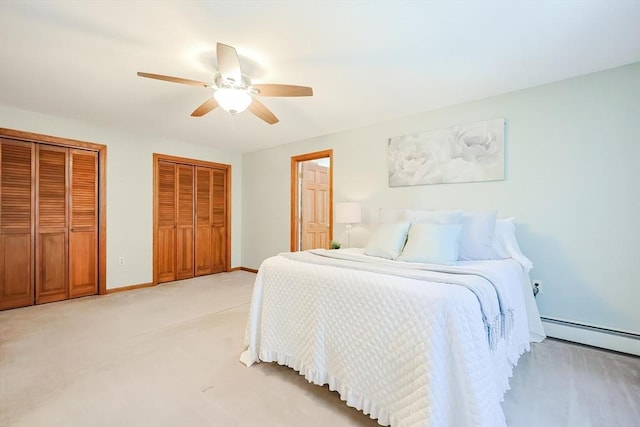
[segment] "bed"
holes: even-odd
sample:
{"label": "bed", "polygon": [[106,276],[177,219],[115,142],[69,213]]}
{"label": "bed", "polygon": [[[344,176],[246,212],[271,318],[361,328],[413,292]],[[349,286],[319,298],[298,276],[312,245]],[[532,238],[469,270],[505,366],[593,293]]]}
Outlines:
{"label": "bed", "polygon": [[[507,426],[500,405],[514,367],[531,342],[543,340],[544,334],[530,286],[528,260],[504,240],[502,257],[480,260],[459,260],[460,251],[454,251],[455,262],[424,262],[405,256],[412,240],[412,221],[404,221],[399,236],[381,233],[382,249],[390,249],[389,241],[400,247],[381,257],[375,242],[376,233],[365,249],[317,250],[280,254],[264,261],[257,274],[245,337],[246,350],[239,359],[248,366],[260,362],[274,362],[295,369],[311,383],[330,386],[349,406],[359,409],[384,426]],[[493,217],[492,245],[499,224]],[[422,241],[419,256],[426,252]]]}

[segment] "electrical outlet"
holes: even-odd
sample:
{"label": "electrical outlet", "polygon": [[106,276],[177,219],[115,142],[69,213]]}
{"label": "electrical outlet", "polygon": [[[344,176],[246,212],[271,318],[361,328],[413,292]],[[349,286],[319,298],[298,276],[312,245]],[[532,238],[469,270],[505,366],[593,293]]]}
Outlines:
{"label": "electrical outlet", "polygon": [[125,257],[119,257],[119,261],[118,259],[119,265],[125,265]]}

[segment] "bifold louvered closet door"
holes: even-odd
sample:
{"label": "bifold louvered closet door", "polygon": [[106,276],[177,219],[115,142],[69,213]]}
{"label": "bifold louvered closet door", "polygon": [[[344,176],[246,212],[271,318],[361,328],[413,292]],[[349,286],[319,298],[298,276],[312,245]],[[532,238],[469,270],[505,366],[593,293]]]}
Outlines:
{"label": "bifold louvered closet door", "polygon": [[0,147],[0,309],[28,306],[33,304],[35,291],[34,278],[34,189],[33,181],[35,174],[35,144],[2,139]]}
{"label": "bifold louvered closet door", "polygon": [[227,235],[228,231],[227,224],[228,219],[227,198],[227,171],[215,168],[197,167],[196,172],[196,261],[195,270],[197,276],[227,271]]}
{"label": "bifold louvered closet door", "polygon": [[202,161],[154,154],[155,169],[154,212],[155,223],[154,244],[154,282],[160,283],[220,272],[229,270],[229,183],[230,166]]}
{"label": "bifold louvered closet door", "polygon": [[12,308],[61,300],[98,293],[98,152],[40,143],[2,139],[0,156],[0,309]]}

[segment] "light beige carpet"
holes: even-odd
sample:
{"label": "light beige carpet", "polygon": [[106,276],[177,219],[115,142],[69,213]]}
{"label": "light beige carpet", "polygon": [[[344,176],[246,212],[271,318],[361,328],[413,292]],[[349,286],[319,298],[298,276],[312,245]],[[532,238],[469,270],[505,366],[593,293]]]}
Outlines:
{"label": "light beige carpet", "polygon": [[[263,363],[248,368],[238,362],[255,274],[239,271],[172,283],[151,288],[0,312],[0,426],[190,426],[376,426],[375,421],[344,404],[336,393],[308,383],[292,369]],[[553,340],[546,340],[521,359],[503,403],[509,426],[634,426],[640,418],[640,359]]]}

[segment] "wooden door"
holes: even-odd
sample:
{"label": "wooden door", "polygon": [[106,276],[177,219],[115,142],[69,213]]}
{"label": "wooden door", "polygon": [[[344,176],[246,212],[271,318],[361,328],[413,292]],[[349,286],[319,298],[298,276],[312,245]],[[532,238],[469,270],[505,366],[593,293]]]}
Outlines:
{"label": "wooden door", "polygon": [[106,209],[105,184],[106,147],[102,145],[0,128],[0,260],[0,309],[57,301],[71,297],[106,293],[105,256]]}
{"label": "wooden door", "polygon": [[68,298],[68,257],[68,221],[67,200],[68,176],[67,172],[68,162],[68,149],[60,147],[38,144],[36,150],[36,268],[35,286],[36,290],[36,304],[63,300]]}
{"label": "wooden door", "polygon": [[177,167],[178,180],[177,191],[177,207],[176,234],[177,245],[176,250],[177,264],[176,271],[177,279],[184,279],[194,277],[194,167],[190,165],[185,165],[179,164]]}
{"label": "wooden door", "polygon": [[212,169],[204,167],[196,167],[196,204],[195,209],[196,227],[195,246],[196,250],[195,263],[195,275],[199,276],[213,273],[212,260],[212,227],[211,223],[212,209],[211,199],[212,177]]}
{"label": "wooden door", "polygon": [[211,243],[212,253],[211,259],[212,267],[212,273],[225,271],[226,267],[226,243],[227,230],[226,227],[227,217],[226,194],[227,184],[226,171],[219,169],[212,169],[211,200],[211,231],[212,245]]}
{"label": "wooden door", "polygon": [[301,250],[320,248],[329,249],[330,241],[329,233],[328,202],[329,183],[328,174],[329,168],[319,165],[312,161],[307,161],[302,163],[302,174],[301,197],[302,201],[301,226]]}
{"label": "wooden door", "polygon": [[69,298],[94,295],[98,292],[98,156],[98,152],[74,149],[70,149],[70,208],[69,250],[68,254],[69,264]]}
{"label": "wooden door", "polygon": [[156,211],[157,236],[156,249],[156,263],[157,283],[172,281],[176,279],[176,258],[175,254],[176,238],[176,164],[169,162],[159,161],[156,172],[157,194],[156,200],[157,204]]}
{"label": "wooden door", "polygon": [[230,166],[216,163],[158,154],[154,154],[155,173],[154,196],[154,282],[158,283],[215,273],[229,270],[229,204]]}
{"label": "wooden door", "polygon": [[33,210],[35,163],[35,144],[1,139],[0,144],[0,309],[16,308],[34,304],[34,283],[33,258],[34,232]]}

